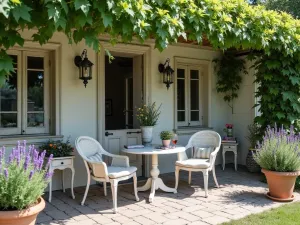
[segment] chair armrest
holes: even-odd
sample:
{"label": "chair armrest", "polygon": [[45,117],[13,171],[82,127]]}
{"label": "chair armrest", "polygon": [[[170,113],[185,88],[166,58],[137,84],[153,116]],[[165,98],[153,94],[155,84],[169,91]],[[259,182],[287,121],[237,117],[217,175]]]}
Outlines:
{"label": "chair armrest", "polygon": [[108,156],[112,157],[112,161],[111,166],[122,167],[127,167],[131,166],[129,164],[129,157],[127,156],[121,155],[117,155],[111,154]]}
{"label": "chair armrest", "polygon": [[214,166],[217,154],[219,150],[217,147],[210,155],[210,160],[209,161],[211,165],[211,167]]}

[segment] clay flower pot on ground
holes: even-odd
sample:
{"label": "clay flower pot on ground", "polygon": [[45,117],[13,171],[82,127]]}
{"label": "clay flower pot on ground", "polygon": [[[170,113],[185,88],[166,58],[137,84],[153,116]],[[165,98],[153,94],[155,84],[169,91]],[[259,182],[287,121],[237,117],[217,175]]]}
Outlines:
{"label": "clay flower pot on ground", "polygon": [[289,131],[289,132],[283,128],[278,129],[275,125],[275,128],[268,127],[265,133],[264,140],[260,146],[259,145],[260,150],[254,154],[254,158],[257,163],[263,168],[262,171],[265,174],[269,188],[269,192],[267,194],[268,197],[276,201],[292,201],[294,198],[293,193],[296,179],[300,174],[300,151],[299,147],[300,141],[300,136],[295,134],[292,126]]}
{"label": "clay flower pot on ground", "polygon": [[162,131],[160,134],[160,139],[161,137],[163,147],[169,147],[170,145],[171,139],[173,136],[173,132],[169,131]]}
{"label": "clay flower pot on ground", "polygon": [[35,225],[37,216],[45,207],[45,202],[43,198],[39,198],[37,203],[34,205],[26,209],[21,210],[5,211],[0,211],[0,225]]}
{"label": "clay flower pot on ground", "polygon": [[294,199],[293,193],[296,179],[300,174],[300,171],[294,172],[276,172],[263,169],[262,168],[262,172],[265,174],[269,188],[269,193],[267,194],[270,199],[281,201],[290,201]]}
{"label": "clay flower pot on ground", "polygon": [[50,155],[46,162],[44,162],[46,150],[40,153],[34,146],[26,146],[26,141],[24,141],[21,145],[19,141],[18,144],[15,148],[14,147],[6,162],[5,157],[5,147],[0,148],[0,182],[1,186],[0,191],[0,225],[34,225],[38,214],[40,212],[45,208],[45,202],[41,197],[52,176],[53,172],[48,169],[54,155]]}

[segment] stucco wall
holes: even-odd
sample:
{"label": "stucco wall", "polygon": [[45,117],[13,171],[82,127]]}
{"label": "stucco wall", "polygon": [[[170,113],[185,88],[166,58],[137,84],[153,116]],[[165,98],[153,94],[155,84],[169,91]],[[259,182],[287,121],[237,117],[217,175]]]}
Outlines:
{"label": "stucco wall", "polygon": [[[62,33],[56,33],[50,42],[56,43],[60,44],[59,58],[59,83],[60,93],[59,102],[55,103],[60,105],[60,118],[61,134],[66,137],[70,136],[71,143],[74,143],[75,138],[82,135],[90,136],[97,139],[97,54],[82,43],[70,45],[67,38]],[[192,47],[174,46],[170,46],[161,53],[155,49],[152,43],[148,43],[151,47],[151,89],[149,98],[158,103],[162,103],[162,112],[158,124],[154,130],[154,143],[160,143],[159,136],[160,131],[165,130],[172,130],[174,127],[174,84],[168,90],[162,82],[162,78],[157,69],[158,64],[165,62],[166,58],[171,58],[170,66],[174,67],[174,57],[177,56],[195,59],[212,60],[220,55],[220,52]],[[208,106],[209,116],[209,120],[208,125],[221,134],[225,123],[233,122],[236,125],[235,130],[240,140],[243,140],[240,146],[244,149],[246,145],[243,138],[247,124],[250,120],[250,116],[252,112],[249,107],[254,104],[250,103],[252,96],[251,76],[249,75],[244,81],[239,99],[235,103],[235,113],[233,116],[230,109],[216,91],[215,86],[215,76],[213,72],[213,66],[211,63],[208,85],[208,95],[209,102]],[[87,49],[89,60],[96,64],[93,68],[94,79],[88,82],[87,88],[84,88],[82,81],[78,79],[78,70],[74,64],[73,60],[76,55],[80,55],[83,49]],[[75,186],[82,186],[86,184],[86,172],[82,161],[79,156],[75,153],[76,157],[75,162]],[[174,171],[174,163],[176,159],[176,155],[165,157],[159,157],[159,168],[162,173],[170,172]],[[59,170],[54,176],[53,189],[61,189],[61,174]],[[182,135],[179,140],[179,144],[184,145],[188,142],[189,135]],[[239,157],[239,163],[244,163],[245,151]],[[66,176],[67,180],[66,183],[68,188],[71,174],[67,171]],[[27,31],[24,34],[30,41],[32,33]],[[219,155],[216,163],[221,163],[220,154]],[[6,144],[10,141],[1,141],[0,144]],[[37,141],[32,139],[33,142]]]}

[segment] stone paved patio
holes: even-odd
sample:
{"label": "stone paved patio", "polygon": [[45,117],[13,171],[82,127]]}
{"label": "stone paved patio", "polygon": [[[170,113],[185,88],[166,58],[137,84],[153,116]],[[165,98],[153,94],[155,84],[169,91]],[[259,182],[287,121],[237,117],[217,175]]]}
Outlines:
{"label": "stone paved patio", "polygon": [[[124,224],[129,225],[168,224],[172,225],[183,224],[201,225],[214,224],[218,224],[232,220],[241,218],[253,213],[258,213],[283,204],[270,201],[263,195],[266,191],[266,184],[260,182],[262,176],[255,174],[251,174],[240,169],[237,173],[231,168],[226,168],[224,172],[217,167],[217,177],[221,188],[215,188],[212,177],[209,178],[209,197],[204,199],[203,182],[202,173],[193,173],[191,187],[187,182],[187,173],[180,172],[180,181],[177,194],[163,192],[158,190],[151,205],[148,201],[149,191],[145,192],[139,192],[140,202],[134,201],[133,189],[133,185],[123,185],[119,186],[118,195],[118,214],[112,214],[112,201],[110,188],[108,186],[108,194],[105,198],[102,187],[95,185],[91,186],[85,206],[79,204],[83,197],[84,187],[80,187],[75,189],[76,200],[70,199],[70,189],[65,193],[58,191],[53,192],[53,199],[51,204],[47,202],[45,210],[39,214],[38,220],[38,224],[43,225],[55,225],[59,224],[68,225],[85,225],[104,224],[111,225]],[[174,173],[162,175],[163,180],[170,186],[174,186]],[[299,194],[296,192],[296,199],[300,199]],[[144,183],[139,181],[138,186]]]}

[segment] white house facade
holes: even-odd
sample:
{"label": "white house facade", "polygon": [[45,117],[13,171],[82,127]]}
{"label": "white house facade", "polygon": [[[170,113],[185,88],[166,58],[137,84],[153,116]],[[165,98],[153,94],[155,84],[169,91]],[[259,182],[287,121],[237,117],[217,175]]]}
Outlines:
{"label": "white house facade", "polygon": [[[248,150],[247,135],[247,125],[253,122],[255,114],[253,107],[255,86],[254,84],[253,69],[249,69],[249,74],[244,77],[238,99],[234,103],[234,111],[224,102],[222,96],[215,91],[216,77],[212,60],[221,56],[221,52],[215,50],[209,47],[201,47],[196,45],[180,43],[175,45],[171,45],[161,53],[154,46],[154,42],[150,40],[142,45],[138,43],[110,45],[106,37],[101,37],[102,52],[97,53],[83,43],[71,44],[63,33],[56,33],[48,43],[42,46],[30,40],[34,31],[24,31],[23,35],[27,41],[23,47],[16,47],[10,50],[9,54],[14,58],[15,71],[10,82],[18,88],[11,93],[12,99],[1,94],[0,121],[0,145],[5,145],[9,151],[17,140],[25,140],[29,143],[38,145],[50,139],[65,139],[69,137],[72,145],[78,136],[89,136],[98,140],[105,149],[115,154],[122,154],[121,150],[125,144],[135,144],[141,141],[139,126],[135,117],[135,109],[144,102],[154,102],[161,107],[161,113],[158,124],[154,129],[154,138],[153,143],[160,143],[159,133],[164,130],[176,130],[179,137],[178,144],[185,145],[192,134],[202,129],[212,129],[224,136],[223,129],[226,123],[234,123],[234,134],[238,140],[238,164],[244,164]],[[78,69],[74,63],[74,57],[81,54],[85,48],[90,61],[94,63],[93,70],[93,78],[89,80],[86,89],[78,76]],[[175,70],[173,83],[168,90],[162,80],[162,75],[158,70],[158,64],[163,63],[170,58],[170,66]],[[86,182],[86,171],[82,161],[75,151],[75,186],[84,186]],[[138,167],[138,175],[148,176],[151,164],[148,158],[130,156],[131,163]],[[176,155],[159,156],[160,173],[174,172]],[[56,171],[53,180],[53,189],[61,189],[60,171]],[[108,49],[115,59],[110,61],[104,49]],[[221,154],[218,155],[217,164],[221,164]],[[251,63],[246,63],[249,68]],[[70,179],[70,174],[65,176]],[[227,157],[229,162],[231,157]],[[66,181],[66,185],[71,182]]]}

